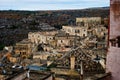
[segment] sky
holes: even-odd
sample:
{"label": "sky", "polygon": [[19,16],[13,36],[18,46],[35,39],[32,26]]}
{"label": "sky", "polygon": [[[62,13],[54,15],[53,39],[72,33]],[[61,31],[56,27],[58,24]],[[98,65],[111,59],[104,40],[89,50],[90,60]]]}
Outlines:
{"label": "sky", "polygon": [[86,8],[99,7],[104,7],[109,6],[110,0],[0,0],[0,10],[58,10],[73,9],[82,9]]}

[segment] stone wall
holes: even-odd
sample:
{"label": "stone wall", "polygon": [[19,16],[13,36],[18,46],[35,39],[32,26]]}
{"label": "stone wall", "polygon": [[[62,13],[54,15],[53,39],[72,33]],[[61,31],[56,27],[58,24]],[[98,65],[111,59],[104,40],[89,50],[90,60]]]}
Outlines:
{"label": "stone wall", "polygon": [[[112,80],[120,80],[120,47],[116,46],[109,45],[109,47],[107,55],[106,70],[107,72],[111,72],[112,76]],[[120,19],[120,0],[111,0],[110,5],[110,32],[109,36],[111,36],[109,38],[110,40],[115,42],[116,45],[116,41],[119,41],[115,39],[117,38],[116,37],[120,36],[120,21],[119,23]]]}

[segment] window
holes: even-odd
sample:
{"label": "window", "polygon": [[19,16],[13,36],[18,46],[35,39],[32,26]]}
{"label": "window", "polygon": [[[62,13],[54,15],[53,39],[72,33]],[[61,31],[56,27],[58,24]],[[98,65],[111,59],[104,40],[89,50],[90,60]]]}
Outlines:
{"label": "window", "polygon": [[84,22],[80,22],[81,26],[84,26]]}
{"label": "window", "polygon": [[111,42],[111,46],[116,47],[116,40],[115,39],[111,39],[110,42]]}
{"label": "window", "polygon": [[55,37],[52,38],[55,40]]}
{"label": "window", "polygon": [[119,37],[118,35],[117,40],[118,47],[120,47],[120,35]]}
{"label": "window", "polygon": [[75,33],[77,33],[77,30],[75,30]]}
{"label": "window", "polygon": [[77,30],[76,28],[75,33],[80,33],[80,30]]}
{"label": "window", "polygon": [[85,34],[83,34],[83,37],[85,37]]}
{"label": "window", "polygon": [[114,42],[112,40],[111,45],[111,46],[115,46]]}
{"label": "window", "polygon": [[118,36],[118,37],[114,39],[110,39],[111,45],[111,46],[118,47],[120,48],[120,36]]}

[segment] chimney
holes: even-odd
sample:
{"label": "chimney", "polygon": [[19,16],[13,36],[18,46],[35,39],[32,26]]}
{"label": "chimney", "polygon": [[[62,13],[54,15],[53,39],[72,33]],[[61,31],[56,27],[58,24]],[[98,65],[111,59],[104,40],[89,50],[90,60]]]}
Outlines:
{"label": "chimney", "polygon": [[71,56],[70,58],[71,64],[71,69],[75,69],[75,56]]}

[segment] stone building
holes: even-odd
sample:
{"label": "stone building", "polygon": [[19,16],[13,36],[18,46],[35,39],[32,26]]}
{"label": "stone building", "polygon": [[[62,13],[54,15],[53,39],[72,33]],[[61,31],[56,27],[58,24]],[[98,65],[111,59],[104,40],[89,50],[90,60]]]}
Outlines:
{"label": "stone building", "polygon": [[103,37],[104,36],[109,37],[107,36],[108,34],[108,29],[102,25],[100,25],[96,28],[93,28],[93,35],[95,35],[99,37]]}
{"label": "stone building", "polygon": [[55,36],[55,40],[57,41],[57,46],[60,47],[65,48],[69,48],[75,46],[75,45],[80,38],[79,36],[75,35],[70,35],[67,33],[59,33],[59,34]]}
{"label": "stone building", "polygon": [[87,36],[87,27],[74,26],[62,26],[62,31],[64,31],[70,35],[75,35],[83,37]]}
{"label": "stone building", "polygon": [[101,17],[85,17],[83,18],[76,18],[76,25],[81,26],[88,26],[86,27],[90,26],[94,26],[98,24],[101,24]]}
{"label": "stone building", "polygon": [[24,58],[28,58],[32,53],[32,52],[34,45],[30,42],[31,41],[27,39],[25,40],[24,40],[20,42],[16,43],[15,47],[14,45],[14,50],[15,54],[19,54],[20,56],[20,57]]}
{"label": "stone building", "polygon": [[57,32],[58,31],[51,31],[47,32],[45,31],[43,32],[30,32],[28,35],[28,39],[30,39],[32,43],[38,44],[43,43],[49,43],[47,42],[53,40],[54,36]]}

